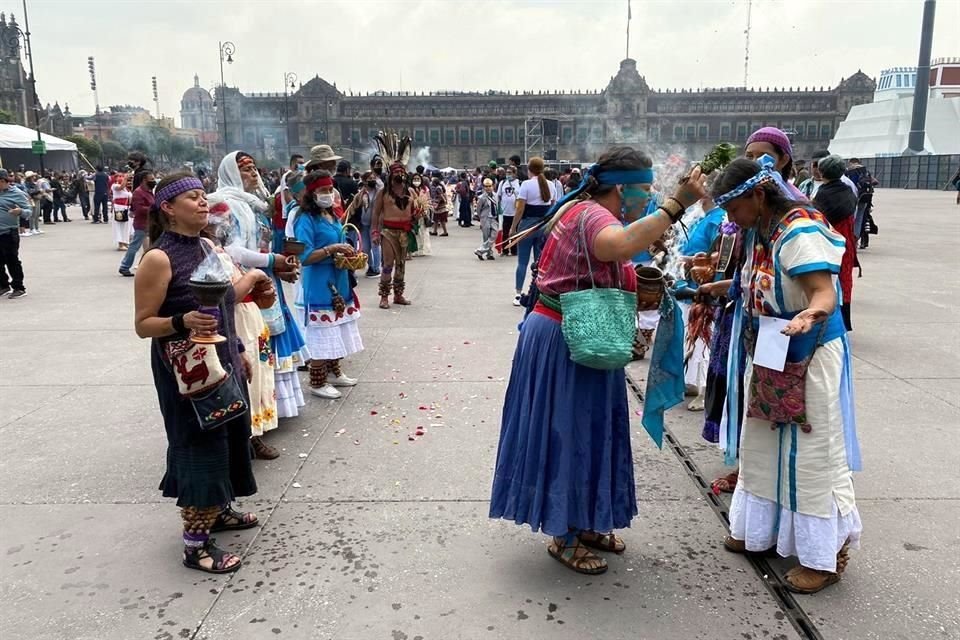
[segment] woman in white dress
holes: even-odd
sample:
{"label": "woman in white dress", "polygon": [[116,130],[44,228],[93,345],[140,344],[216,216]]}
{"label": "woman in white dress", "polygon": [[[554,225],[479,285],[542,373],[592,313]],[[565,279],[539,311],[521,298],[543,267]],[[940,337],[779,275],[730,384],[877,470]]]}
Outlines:
{"label": "woman in white dress", "polygon": [[113,215],[111,223],[115,242],[119,251],[127,251],[132,231],[132,221],[130,217],[130,207],[132,195],[130,188],[132,181],[132,175],[127,175],[124,180],[119,180],[111,186]]}
{"label": "woman in white dress", "polygon": [[[731,163],[713,186],[717,206],[724,206],[730,219],[745,230],[746,262],[734,287],[741,302],[735,313],[728,366],[727,405],[720,436],[729,453],[736,448],[740,420],[740,473],[730,508],[730,535],[724,540],[725,549],[737,553],[773,551],[784,557],[796,556],[800,563],[783,577],[788,590],[812,594],[839,580],[848,563],[848,550],[859,548],[862,526],[855,501],[852,472],[861,468],[854,413],[850,348],[840,310],[837,276],[845,249],[845,238],[832,229],[822,213],[796,200],[767,155],[758,163],[744,158]],[[790,337],[784,372],[752,364],[761,318],[772,317],[789,321],[781,332]],[[738,372],[741,354],[745,354],[744,417],[731,408],[739,406]]]}

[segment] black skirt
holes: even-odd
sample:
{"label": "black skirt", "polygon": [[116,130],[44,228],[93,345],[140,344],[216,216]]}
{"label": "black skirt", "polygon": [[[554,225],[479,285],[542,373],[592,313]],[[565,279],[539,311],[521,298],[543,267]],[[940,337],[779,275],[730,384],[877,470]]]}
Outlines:
{"label": "black skirt", "polygon": [[[181,396],[173,373],[162,360],[159,342],[154,340],[151,355],[152,370],[167,437],[166,471],[159,487],[164,497],[177,498],[177,506],[199,508],[226,505],[236,498],[256,494],[257,488],[253,474],[250,446],[251,428],[249,412],[213,430],[202,432],[190,402]],[[239,386],[246,393],[246,380],[238,379]]]}

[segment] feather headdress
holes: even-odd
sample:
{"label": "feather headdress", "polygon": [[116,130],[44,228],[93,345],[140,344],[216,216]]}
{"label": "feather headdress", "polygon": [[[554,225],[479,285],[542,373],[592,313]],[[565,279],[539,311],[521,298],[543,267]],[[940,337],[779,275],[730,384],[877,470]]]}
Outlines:
{"label": "feather headdress", "polygon": [[373,141],[379,155],[382,156],[385,165],[388,166],[394,163],[399,163],[406,167],[409,161],[412,149],[412,139],[408,136],[401,136],[394,130],[389,129],[379,132],[374,136]]}

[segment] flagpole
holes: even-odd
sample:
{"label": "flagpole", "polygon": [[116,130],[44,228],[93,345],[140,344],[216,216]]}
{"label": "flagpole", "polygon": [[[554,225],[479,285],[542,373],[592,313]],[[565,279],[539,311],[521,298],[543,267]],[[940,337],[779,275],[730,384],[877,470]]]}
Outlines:
{"label": "flagpole", "polygon": [[627,0],[628,8],[628,14],[626,34],[626,58],[630,59],[630,52],[629,54],[630,44],[630,22],[632,17],[631,4],[630,0]]}

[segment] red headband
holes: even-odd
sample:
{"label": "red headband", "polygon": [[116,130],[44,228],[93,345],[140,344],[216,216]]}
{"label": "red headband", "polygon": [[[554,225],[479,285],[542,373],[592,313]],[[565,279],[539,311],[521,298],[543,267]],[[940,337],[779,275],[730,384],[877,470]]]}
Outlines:
{"label": "red headband", "polygon": [[332,188],[334,184],[332,177],[328,176],[323,176],[325,177],[320,177],[311,182],[306,184],[306,191],[311,192],[323,187],[328,187]]}
{"label": "red headband", "polygon": [[238,168],[242,168],[248,165],[255,165],[255,161],[252,157],[248,155],[244,155],[237,159]]}

